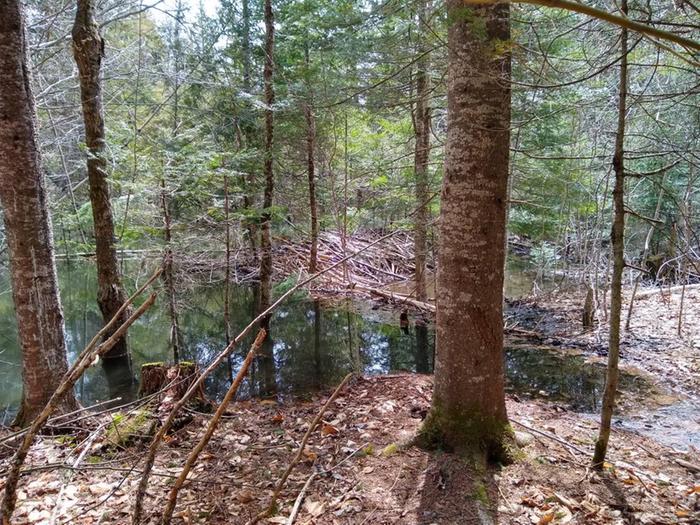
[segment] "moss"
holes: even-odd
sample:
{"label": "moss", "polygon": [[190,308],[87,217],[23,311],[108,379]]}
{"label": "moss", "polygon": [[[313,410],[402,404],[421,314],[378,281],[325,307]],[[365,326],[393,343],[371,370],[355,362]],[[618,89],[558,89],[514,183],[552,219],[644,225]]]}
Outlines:
{"label": "moss", "polygon": [[133,413],[120,413],[114,414],[111,422],[107,428],[105,438],[106,443],[115,446],[123,446],[134,439],[152,434],[155,428],[155,422],[151,417],[149,411],[145,410],[139,410]]}
{"label": "moss", "polygon": [[369,443],[363,450],[364,454],[368,456],[370,456],[374,455],[375,451],[373,444]]}
{"label": "moss", "polygon": [[479,462],[478,458],[483,457],[491,463],[511,464],[514,460],[513,453],[517,449],[512,428],[508,423],[480,413],[476,409],[447,414],[439,405],[434,405],[420,430],[415,443],[422,448],[444,450],[458,453],[468,458],[474,458],[475,462]]}
{"label": "moss", "polygon": [[481,482],[476,482],[473,489],[472,494],[473,499],[479,502],[485,506],[488,507],[490,503],[487,491],[485,485]]}
{"label": "moss", "polygon": [[398,452],[398,447],[396,443],[391,443],[388,445],[382,450],[381,455],[387,457],[392,455]]}

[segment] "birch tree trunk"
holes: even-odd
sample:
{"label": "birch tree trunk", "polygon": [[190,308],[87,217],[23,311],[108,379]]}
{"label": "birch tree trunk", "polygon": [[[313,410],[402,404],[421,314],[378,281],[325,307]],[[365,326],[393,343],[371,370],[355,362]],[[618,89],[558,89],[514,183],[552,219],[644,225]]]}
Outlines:
{"label": "birch tree trunk", "polygon": [[[22,356],[23,393],[20,408],[15,420],[16,425],[25,426],[41,411],[55,390],[67,369],[63,314],[60,303],[53,249],[52,225],[48,210],[41,163],[36,141],[36,119],[27,54],[28,46],[24,31],[24,20],[20,0],[0,0],[0,113],[0,202],[3,208],[6,238],[9,252],[13,296]],[[62,408],[67,411],[76,409],[78,405],[72,393],[66,397]]]}
{"label": "birch tree trunk", "polygon": [[[618,117],[613,164],[615,179],[613,194],[614,215],[611,234],[611,240],[613,256],[613,267],[610,292],[611,296],[608,360],[606,378],[606,382],[601,410],[601,423],[593,459],[593,466],[601,469],[606,456],[619,378],[619,360],[622,299],[622,282],[624,266],[624,236],[625,220],[624,197],[624,148],[627,102],[628,78],[627,60],[628,46],[628,31],[623,27],[620,39],[620,51],[621,55],[619,85]],[[621,0],[620,8],[625,18],[628,11],[627,0]]]}
{"label": "birch tree trunk", "polygon": [[[104,52],[104,42],[100,35],[94,12],[94,0],[78,0],[75,22],[72,29],[73,51],[79,74],[81,99],[87,149],[87,172],[94,227],[98,289],[97,299],[105,324],[110,321],[127,299],[122,287],[116,252],[113,215],[106,172],[104,116],[101,87],[101,64]],[[126,335],[103,357],[103,365],[112,395],[120,393],[123,388],[133,385],[133,377]],[[118,327],[128,318],[129,312],[123,312]]]}
{"label": "birch tree trunk", "polygon": [[448,0],[448,126],[441,208],[438,256],[435,385],[432,408],[421,432],[421,440],[426,444],[484,456],[491,461],[507,461],[510,435],[504,395],[503,321],[502,315],[510,125],[510,55],[497,45],[510,39],[508,5],[478,5],[465,10],[463,0]]}

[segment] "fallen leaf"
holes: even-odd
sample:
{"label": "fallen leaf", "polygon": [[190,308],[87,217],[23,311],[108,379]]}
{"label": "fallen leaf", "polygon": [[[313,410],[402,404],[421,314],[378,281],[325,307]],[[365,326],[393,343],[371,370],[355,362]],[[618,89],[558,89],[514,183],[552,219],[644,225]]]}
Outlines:
{"label": "fallen leaf", "polygon": [[244,504],[252,501],[255,499],[251,491],[247,490],[243,490],[236,495],[236,498],[239,502]]}
{"label": "fallen leaf", "polygon": [[310,515],[314,517],[318,517],[325,512],[325,506],[323,503],[310,500],[307,499],[304,504],[304,508]]}
{"label": "fallen leaf", "polygon": [[554,512],[550,511],[540,517],[540,519],[538,523],[538,525],[546,525],[550,523],[554,520],[555,516]]}
{"label": "fallen leaf", "polygon": [[339,433],[339,432],[338,428],[332,425],[327,423],[323,423],[322,427],[321,432],[324,435],[334,435]]}

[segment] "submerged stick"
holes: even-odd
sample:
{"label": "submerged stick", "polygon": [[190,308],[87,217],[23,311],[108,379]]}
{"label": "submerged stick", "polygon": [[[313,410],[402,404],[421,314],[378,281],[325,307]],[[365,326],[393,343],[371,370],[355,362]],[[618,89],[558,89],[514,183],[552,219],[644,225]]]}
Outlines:
{"label": "submerged stick", "polygon": [[246,525],[255,525],[259,520],[270,516],[275,506],[277,500],[291,472],[301,459],[307,443],[310,436],[323,417],[324,413],[353,375],[351,372],[345,377],[322,407],[307,430],[303,438],[296,454],[278,482],[273,493],[271,500],[266,509],[262,511],[249,521]]}
{"label": "submerged stick", "polygon": [[[12,516],[16,503],[16,490],[22,466],[34,439],[64,397],[73,387],[82,374],[91,366],[96,358],[107,352],[123,337],[127,330],[155,301],[157,294],[153,293],[140,307],[125,320],[109,338],[95,349],[95,338],[81,353],[80,357],[66,373],[58,387],[49,400],[44,408],[36,417],[27,431],[11,462],[10,468],[6,477],[4,494],[0,511],[3,525],[10,525]],[[160,268],[149,281],[120,308],[113,318],[99,333],[104,333],[114,325],[121,314],[136,297],[140,293],[161,273]]]}
{"label": "submerged stick", "polygon": [[163,525],[169,525],[176,505],[179,492],[183,485],[188,475],[203,449],[207,446],[218,425],[223,414],[237,392],[239,387],[246,375],[253,360],[266,337],[268,332],[261,328],[239,371],[215,413],[209,422],[204,435],[190,453],[170,492],[165,510],[163,511],[162,522]]}

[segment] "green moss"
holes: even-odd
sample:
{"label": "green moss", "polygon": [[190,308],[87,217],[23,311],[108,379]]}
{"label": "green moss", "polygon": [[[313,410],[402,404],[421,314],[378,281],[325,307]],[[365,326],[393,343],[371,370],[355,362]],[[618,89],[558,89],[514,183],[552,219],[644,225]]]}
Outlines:
{"label": "green moss", "polygon": [[369,444],[363,449],[363,453],[368,456],[370,456],[374,455],[375,451],[373,444]]}
{"label": "green moss", "polygon": [[391,443],[388,445],[382,450],[381,455],[387,457],[392,455],[398,452],[398,447],[396,443]]}
{"label": "green moss", "polygon": [[507,464],[514,462],[513,452],[517,450],[512,429],[508,423],[480,413],[477,409],[463,410],[458,413],[447,414],[437,403],[432,409],[419,432],[416,440],[416,444],[428,449],[440,449],[461,454],[468,458],[474,458],[475,464],[479,462],[478,457],[484,457],[488,462]]}
{"label": "green moss", "polygon": [[485,506],[488,507],[490,503],[487,491],[485,485],[481,482],[476,482],[473,489],[472,494],[473,499],[479,502]]}
{"label": "green moss", "polygon": [[106,443],[115,446],[124,446],[134,439],[152,434],[155,428],[155,422],[152,418],[148,410],[139,410],[132,413],[117,413],[113,415],[112,420],[107,428],[105,438]]}

